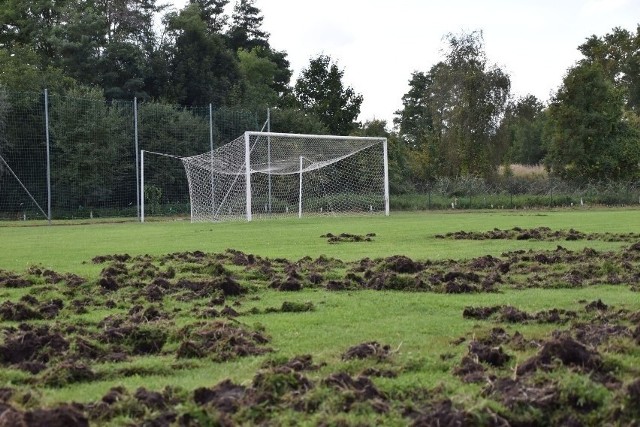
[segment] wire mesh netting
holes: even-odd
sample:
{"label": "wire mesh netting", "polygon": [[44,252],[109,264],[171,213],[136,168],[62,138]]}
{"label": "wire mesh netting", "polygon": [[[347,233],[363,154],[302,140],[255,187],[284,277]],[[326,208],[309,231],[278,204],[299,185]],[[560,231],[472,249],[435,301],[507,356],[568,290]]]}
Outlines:
{"label": "wire mesh netting", "polygon": [[[183,159],[188,178],[193,221],[204,221],[234,219],[248,219],[288,215],[304,216],[386,212],[385,165],[384,138],[366,138],[319,135],[301,135],[260,132],[249,132],[243,136],[218,149]],[[247,169],[247,156],[251,165]]]}
{"label": "wire mesh netting", "polygon": [[[0,88],[0,220],[47,219],[49,197],[51,201],[51,219],[105,217],[136,217],[139,213],[139,198],[141,193],[150,209],[149,215],[188,215],[190,211],[187,180],[182,163],[174,158],[148,155],[145,172],[147,185],[141,192],[138,183],[140,172],[136,148],[181,156],[190,156],[223,145],[247,130],[256,130],[258,126],[255,113],[225,108],[214,109],[210,106],[190,108],[148,102],[135,105],[134,101],[114,101],[68,96],[50,95],[45,106],[45,94],[15,92]],[[49,134],[49,163],[47,163],[47,129]],[[50,169],[50,186],[47,185],[47,165]]]}

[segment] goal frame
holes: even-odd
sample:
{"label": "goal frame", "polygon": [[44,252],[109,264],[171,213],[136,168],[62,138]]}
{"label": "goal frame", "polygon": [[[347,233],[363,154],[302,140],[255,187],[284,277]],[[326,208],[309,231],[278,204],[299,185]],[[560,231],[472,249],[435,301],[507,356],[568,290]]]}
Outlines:
{"label": "goal frame", "polygon": [[[360,185],[360,191],[365,191],[374,203],[366,210],[389,216],[389,183],[387,138],[381,137],[283,133],[258,131],[246,131],[236,139],[212,151],[193,156],[181,158],[187,175],[191,205],[191,222],[216,221],[233,216],[231,206],[226,214],[217,216],[231,191],[237,192],[228,200],[240,210],[234,219],[254,221],[256,213],[263,218],[262,210],[256,212],[256,199],[263,203],[266,217],[295,214],[301,219],[303,211],[303,174],[312,173],[311,179],[318,179],[316,172],[330,166],[327,176],[340,186],[350,182],[346,176],[342,176],[335,168],[346,161],[349,169],[358,164],[362,174],[356,168],[346,173],[367,176],[374,170],[378,171],[378,181],[371,187]],[[213,194],[214,174],[229,177],[241,177],[241,187],[234,190],[237,178],[230,183],[220,183],[229,190],[223,190],[222,201],[216,210],[214,201],[206,202]],[[282,178],[287,176],[291,183],[297,183],[290,191],[295,191],[297,200],[293,212],[286,207],[282,212]],[[345,215],[364,211],[355,199],[347,198],[344,209],[333,210],[330,203],[326,214]],[[200,179],[211,180],[211,195],[198,193]],[[359,164],[362,154],[372,150],[375,154],[368,163]],[[212,208],[212,214],[202,217],[203,200],[205,208]],[[271,212],[272,200],[279,205],[277,212]],[[272,193],[272,185],[278,187],[277,195]],[[333,143],[337,149],[334,156],[331,150]],[[317,188],[311,187],[311,194],[317,194]],[[229,172],[225,169],[231,166],[235,169]],[[324,213],[321,206],[318,213]],[[362,193],[354,192],[353,197]],[[308,158],[306,152],[313,157]]]}
{"label": "goal frame", "polygon": [[[389,203],[389,185],[388,162],[388,147],[387,138],[381,137],[333,136],[335,135],[301,134],[252,131],[246,131],[244,134],[245,150],[246,210],[246,220],[251,222],[253,218],[252,211],[252,206],[251,177],[252,173],[251,166],[251,148],[250,144],[252,136],[260,137],[258,136],[266,137],[269,145],[271,137],[294,137],[302,139],[323,139],[330,138],[334,140],[359,140],[363,141],[367,140],[380,142],[383,146],[383,163],[384,185],[384,200],[385,216],[389,216],[390,212]],[[301,160],[301,178],[302,180],[302,157]],[[301,217],[301,206],[298,217]],[[302,186],[300,186],[300,192],[302,192]],[[300,201],[302,200],[300,195]]]}

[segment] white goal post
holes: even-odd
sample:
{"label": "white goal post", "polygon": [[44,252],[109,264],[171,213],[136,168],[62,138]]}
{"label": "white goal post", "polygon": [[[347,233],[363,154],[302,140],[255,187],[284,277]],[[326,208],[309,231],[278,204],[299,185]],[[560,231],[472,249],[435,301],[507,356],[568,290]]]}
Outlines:
{"label": "white goal post", "polygon": [[191,222],[236,219],[245,219],[249,221],[257,217],[356,214],[360,213],[389,215],[389,193],[387,147],[387,138],[367,137],[352,137],[325,135],[306,135],[251,131],[231,142],[212,151],[195,156],[181,158],[187,174],[191,205]]}

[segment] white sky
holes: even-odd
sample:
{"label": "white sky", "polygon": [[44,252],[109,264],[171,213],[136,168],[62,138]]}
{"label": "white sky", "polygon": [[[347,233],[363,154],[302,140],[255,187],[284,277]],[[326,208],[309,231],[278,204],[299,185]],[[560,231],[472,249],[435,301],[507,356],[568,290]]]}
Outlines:
{"label": "white sky", "polygon": [[[402,107],[401,97],[408,91],[408,83],[413,71],[427,71],[442,58],[443,36],[447,34],[482,30],[489,63],[497,65],[510,75],[513,95],[533,94],[543,101],[549,100],[561,83],[565,73],[580,57],[577,47],[591,35],[604,36],[617,26],[634,32],[640,21],[640,0],[350,0],[255,0],[264,17],[263,30],[270,33],[270,43],[274,49],[287,52],[293,73],[292,84],[311,59],[321,54],[329,55],[344,72],[344,83],[364,96],[359,120],[382,119],[391,124],[395,111]],[[179,8],[188,0],[172,0]]]}

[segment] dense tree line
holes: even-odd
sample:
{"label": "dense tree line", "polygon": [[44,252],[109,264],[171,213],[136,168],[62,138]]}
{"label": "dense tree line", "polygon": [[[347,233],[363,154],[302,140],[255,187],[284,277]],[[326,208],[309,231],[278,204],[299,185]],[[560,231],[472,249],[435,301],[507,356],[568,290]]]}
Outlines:
{"label": "dense tree line", "polygon": [[[229,0],[192,0],[180,10],[167,12],[159,0],[5,0],[0,8],[0,83],[15,90],[39,90],[46,88],[55,93],[66,93],[81,86],[101,89],[106,100],[154,100],[185,106],[202,106],[211,103],[217,108],[229,107],[260,111],[275,107],[279,109],[274,120],[280,120],[283,131],[296,130],[349,133],[357,127],[355,120],[359,114],[362,98],[352,87],[343,87],[342,72],[329,56],[321,55],[311,60],[309,66],[295,84],[291,85],[292,74],[286,53],[271,46],[268,33],[262,29],[263,16],[253,0],[237,0],[232,6]],[[230,5],[234,9],[227,15]]]}
{"label": "dense tree line", "polygon": [[489,180],[498,180],[498,166],[514,164],[544,164],[551,174],[567,181],[598,179],[631,180],[640,179],[640,27],[634,32],[618,28],[603,36],[592,35],[578,48],[583,56],[565,75],[561,87],[547,104],[531,95],[518,98],[511,94],[510,76],[487,58],[481,31],[446,35],[443,58],[428,70],[414,72],[393,124],[381,122],[357,123],[363,96],[343,82],[343,72],[328,54],[313,57],[294,83],[286,51],[272,46],[267,32],[262,28],[263,15],[253,0],[190,0],[181,10],[169,11],[157,0],[5,0],[0,8],[0,84],[13,90],[38,91],[45,87],[57,94],[89,93],[108,102],[138,98],[141,102],[154,101],[186,107],[213,105],[219,108],[272,111],[272,129],[283,132],[387,135],[390,142],[392,190],[400,192],[423,188],[438,177],[474,176]]}
{"label": "dense tree line", "polygon": [[481,32],[446,36],[447,48],[443,60],[426,72],[414,72],[410,81],[410,89],[402,98],[403,108],[397,112],[396,126],[408,160],[411,182],[418,186],[427,184],[439,176],[454,177],[471,175],[494,181],[499,166],[516,163],[528,165],[544,164],[551,175],[580,184],[590,180],[638,180],[640,176],[640,26],[635,34],[618,28],[603,37],[592,36],[578,48],[584,57],[568,70],[558,91],[547,106],[531,94],[517,99],[510,95],[510,78],[499,67],[489,64],[485,56]]}

